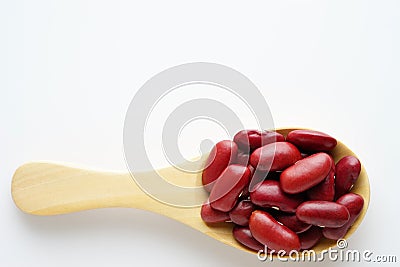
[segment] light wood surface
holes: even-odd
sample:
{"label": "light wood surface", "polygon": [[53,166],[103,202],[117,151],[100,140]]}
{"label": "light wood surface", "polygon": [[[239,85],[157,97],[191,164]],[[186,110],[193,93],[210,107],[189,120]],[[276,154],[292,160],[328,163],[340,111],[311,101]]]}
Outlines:
{"label": "light wood surface", "polygon": [[[12,194],[15,204],[24,212],[36,215],[56,215],[91,209],[111,207],[121,207],[136,208],[151,211],[174,219],[226,244],[251,253],[255,253],[245,248],[235,241],[232,235],[232,223],[225,223],[209,226],[202,221],[200,215],[200,207],[188,208],[175,207],[160,202],[149,196],[140,189],[129,173],[116,173],[87,170],[58,164],[43,162],[33,162],[20,166],[14,174],[12,182]],[[176,168],[170,167],[157,171],[164,179],[172,183],[197,186],[201,184],[201,174],[197,174],[180,171]],[[362,213],[346,235],[347,239],[356,229],[364,217],[369,203],[370,195],[369,180],[363,165],[358,181],[351,191],[363,196],[365,203]],[[335,161],[346,155],[356,155],[339,141],[337,146],[332,153]],[[335,241],[323,239],[313,249],[318,252],[336,245]],[[206,191],[200,190],[195,197],[201,200],[206,200],[207,196]],[[280,129],[276,131],[286,135],[291,129]],[[150,172],[145,175],[154,175]]]}

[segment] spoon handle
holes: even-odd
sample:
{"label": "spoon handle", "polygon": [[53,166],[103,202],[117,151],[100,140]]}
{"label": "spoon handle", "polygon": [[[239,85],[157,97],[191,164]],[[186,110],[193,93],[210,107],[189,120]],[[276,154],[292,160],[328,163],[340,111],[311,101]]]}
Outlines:
{"label": "spoon handle", "polygon": [[51,163],[34,162],[23,165],[17,169],[13,177],[12,184],[12,196],[17,206],[23,211],[30,214],[41,215],[49,215],[62,214],[91,209],[113,207],[131,207],[150,210],[149,202],[158,205],[138,187],[132,178],[129,173],[120,173],[102,172],[80,169]]}

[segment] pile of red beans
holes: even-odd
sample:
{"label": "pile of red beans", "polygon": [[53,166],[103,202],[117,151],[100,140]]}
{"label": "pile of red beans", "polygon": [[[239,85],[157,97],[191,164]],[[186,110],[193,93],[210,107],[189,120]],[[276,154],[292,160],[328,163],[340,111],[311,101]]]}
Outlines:
{"label": "pile of red beans", "polygon": [[365,202],[360,195],[349,192],[360,174],[361,165],[358,159],[352,156],[345,156],[335,163],[330,153],[337,145],[336,139],[324,133],[310,130],[294,130],[288,133],[286,138],[278,132],[272,131],[242,130],[236,134],[233,141],[225,140],[217,143],[211,151],[202,175],[202,181],[205,189],[210,193],[208,201],[201,207],[201,217],[206,224],[226,222],[234,222],[233,235],[240,244],[257,251],[266,248],[277,251],[283,250],[288,253],[293,250],[311,249],[322,237],[335,240],[342,238],[360,214]]}

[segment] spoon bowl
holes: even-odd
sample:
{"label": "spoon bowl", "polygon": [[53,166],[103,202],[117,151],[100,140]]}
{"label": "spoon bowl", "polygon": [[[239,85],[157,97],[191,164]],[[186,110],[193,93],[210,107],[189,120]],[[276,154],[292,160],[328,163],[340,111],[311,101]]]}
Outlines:
{"label": "spoon bowl", "polygon": [[[62,214],[98,208],[119,207],[136,208],[151,211],[169,217],[189,226],[223,243],[247,252],[256,253],[238,243],[233,237],[232,233],[233,223],[221,223],[209,225],[203,222],[200,216],[200,206],[183,208],[166,204],[156,200],[145,193],[135,182],[130,173],[101,172],[46,162],[31,162],[23,165],[16,170],[12,182],[12,196],[17,207],[26,213],[36,215],[51,215]],[[182,180],[186,186],[201,186],[201,173],[194,173],[186,172],[174,167],[162,169],[146,173],[150,177],[156,172],[169,182],[177,184]],[[370,197],[370,188],[367,173],[362,165],[360,176],[351,191],[360,195],[364,198],[364,206],[360,215],[349,230],[344,238],[347,239],[358,227],[366,214]],[[337,146],[331,153],[336,163],[341,158],[348,155],[357,156],[342,143],[338,142]],[[312,249],[317,253],[336,245],[336,241],[323,239]],[[209,194],[204,190],[198,190],[195,195],[188,196],[204,203]],[[285,128],[276,130],[285,136],[294,129]]]}

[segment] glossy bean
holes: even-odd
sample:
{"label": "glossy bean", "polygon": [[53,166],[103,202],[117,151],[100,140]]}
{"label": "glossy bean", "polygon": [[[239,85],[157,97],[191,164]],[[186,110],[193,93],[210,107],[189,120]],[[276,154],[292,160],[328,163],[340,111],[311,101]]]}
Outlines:
{"label": "glossy bean", "polygon": [[221,174],[216,181],[214,186],[211,191],[209,197],[212,208],[225,212],[230,211],[235,205],[237,201],[245,186],[249,185],[251,174],[250,169],[245,166],[237,165],[233,164],[228,166]]}
{"label": "glossy bean", "polygon": [[316,226],[312,226],[311,228],[304,232],[299,234],[299,237],[301,245],[301,249],[309,249],[316,245],[323,235],[322,234],[322,230],[320,227]]}
{"label": "glossy bean", "polygon": [[298,147],[301,151],[312,152],[326,152],[332,150],[337,144],[337,140],[334,138],[324,133],[318,131],[308,130],[294,130],[289,132],[287,137],[287,141],[292,143]]}
{"label": "glossy bean", "polygon": [[326,178],[321,182],[308,190],[307,191],[307,195],[310,200],[318,200],[333,201],[335,196],[335,165],[333,160],[331,157],[332,166]]}
{"label": "glossy bean", "polygon": [[292,195],[284,193],[281,189],[278,181],[270,180],[266,180],[260,184],[256,186],[254,191],[250,192],[250,198],[253,203],[258,206],[263,207],[276,207],[283,211],[288,212],[295,212],[297,206],[301,204],[304,200],[303,195]]}
{"label": "glossy bean", "polygon": [[326,238],[330,239],[337,240],[344,237],[348,230],[359,216],[363,208],[364,204],[364,199],[360,195],[353,193],[347,193],[339,198],[336,202],[343,205],[348,209],[350,214],[350,218],[348,222],[342,226],[338,228],[331,228],[325,227],[323,230],[323,234]]}
{"label": "glossy bean", "polygon": [[336,173],[335,188],[336,200],[341,196],[349,191],[354,184],[358,178],[361,171],[361,163],[356,157],[352,156],[346,156],[337,162],[336,167]]}
{"label": "glossy bean", "polygon": [[298,219],[306,223],[318,226],[333,227],[340,227],[344,225],[349,220],[350,216],[348,209],[344,205],[333,202],[327,201],[307,201],[298,206],[296,210],[296,215]]}
{"label": "glossy bean", "polygon": [[271,143],[276,142],[284,141],[285,139],[283,135],[279,133],[272,131],[247,130],[242,130],[235,135],[233,140],[237,143],[238,147],[244,151],[250,152],[260,147]]}
{"label": "glossy bean", "polygon": [[300,250],[300,242],[299,238],[296,233],[291,230],[287,227],[278,223],[269,213],[262,211],[258,210],[253,212],[250,218],[249,225],[250,230],[254,238],[261,243],[265,245],[269,248],[277,251],[282,250],[286,251],[288,253],[293,250]]}
{"label": "glossy bean", "polygon": [[230,163],[235,161],[237,156],[238,148],[235,142],[228,140],[224,140],[217,143],[212,149],[206,161],[206,167],[203,171],[202,178],[202,182],[205,189],[210,192],[215,183],[215,181],[221,174]]}
{"label": "glossy bean", "polygon": [[281,223],[286,226],[290,229],[298,234],[308,230],[312,225],[310,224],[305,223],[299,220],[295,214],[287,214],[289,213],[278,212],[277,214],[273,215],[274,218]]}
{"label": "glossy bean", "polygon": [[236,160],[238,148],[236,143],[232,141],[228,140],[224,140],[219,142],[213,147],[207,160],[205,166],[207,167],[203,170],[202,177],[202,183],[207,191],[210,192],[216,180],[228,165],[232,162]]}
{"label": "glossy bean", "polygon": [[212,208],[209,202],[207,202],[203,204],[201,208],[201,217],[204,222],[209,223],[215,223],[224,222],[230,220],[229,214],[227,212],[223,212],[216,210]]}
{"label": "glossy bean", "polygon": [[233,229],[233,235],[236,240],[243,245],[255,251],[263,250],[264,249],[264,245],[259,242],[253,237],[249,228],[245,227],[235,226]]}
{"label": "glossy bean", "polygon": [[237,204],[229,213],[230,218],[232,222],[238,225],[245,226],[247,226],[252,212],[254,211],[255,207],[251,201],[249,200],[243,200],[237,203]]}
{"label": "glossy bean", "polygon": [[323,181],[328,174],[332,166],[332,162],[331,157],[327,154],[321,152],[300,160],[293,165],[289,167],[283,171],[280,177],[280,184],[283,191],[287,193],[293,194],[302,192],[307,190]]}
{"label": "glossy bean", "polygon": [[290,166],[300,159],[301,159],[301,155],[299,151],[295,146],[290,143],[286,142],[277,142],[270,144],[266,145],[257,149],[252,153],[250,157],[250,161],[251,165],[257,169],[263,170],[274,171],[280,171]]}

